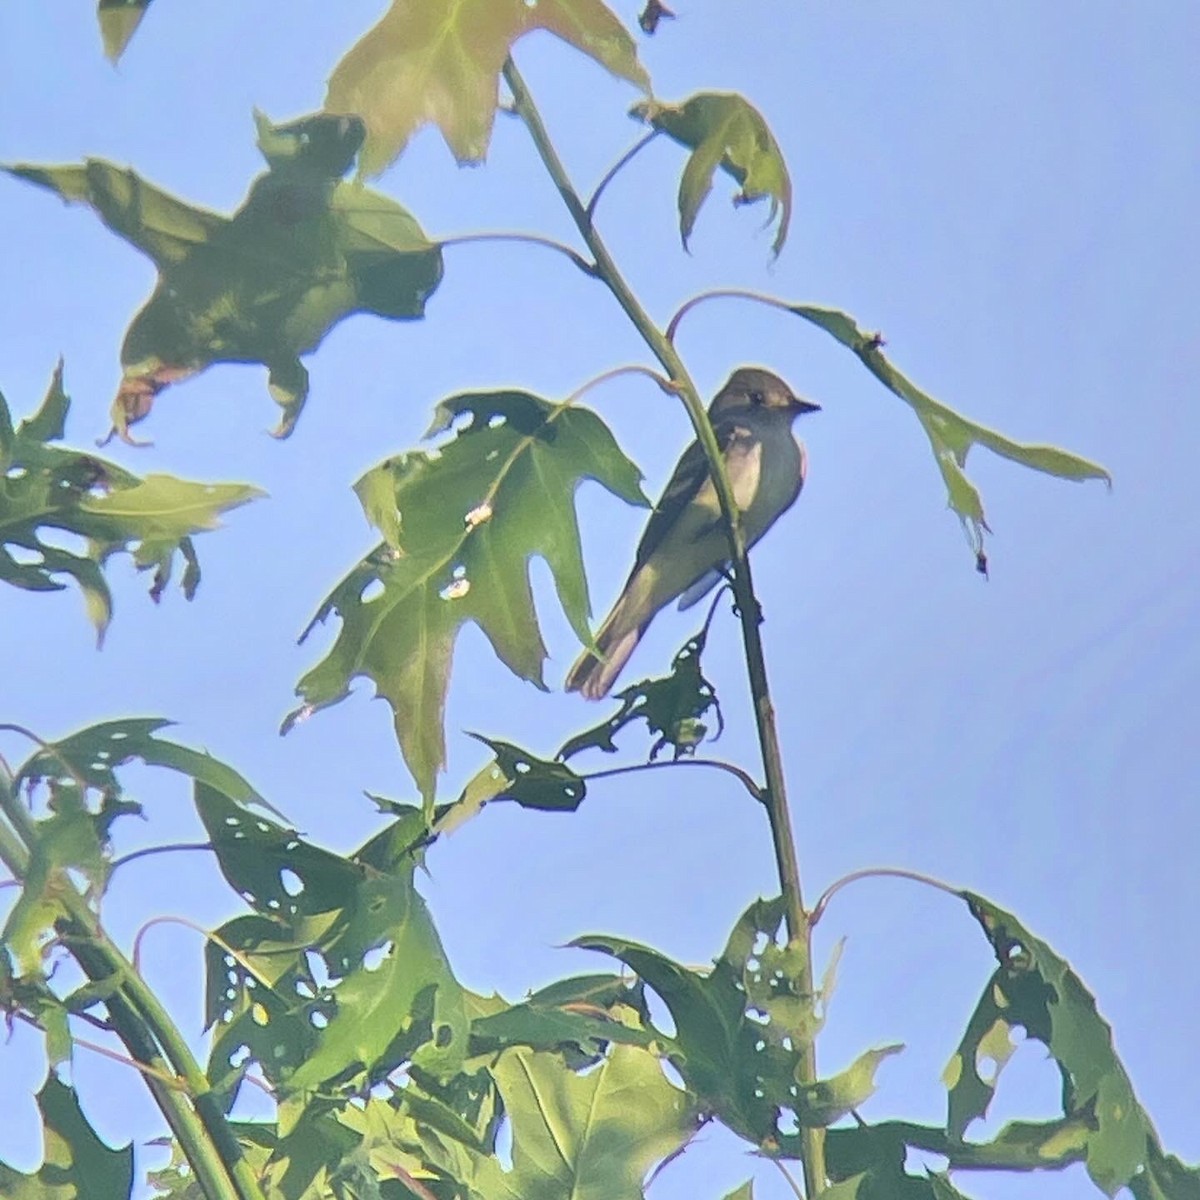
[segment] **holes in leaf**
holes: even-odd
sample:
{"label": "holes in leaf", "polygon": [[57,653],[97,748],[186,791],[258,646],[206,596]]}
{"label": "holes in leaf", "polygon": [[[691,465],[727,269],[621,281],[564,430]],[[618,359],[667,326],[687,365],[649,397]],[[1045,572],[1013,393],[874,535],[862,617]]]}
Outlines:
{"label": "holes in leaf", "polygon": [[304,881],[295,872],[288,868],[281,868],[279,877],[280,885],[288,896],[295,897],[301,894],[304,890]]}
{"label": "holes in leaf", "polygon": [[384,962],[392,950],[393,943],[389,941],[381,945],[370,949],[363,955],[362,966],[368,972],[377,970]]}
{"label": "holes in leaf", "polygon": [[798,1133],[800,1129],[800,1124],[797,1113],[792,1108],[782,1108],[780,1112],[776,1125],[779,1132],[786,1136],[792,1136]]}
{"label": "holes in leaf", "polygon": [[229,1055],[228,1060],[230,1066],[235,1069],[239,1068],[250,1060],[251,1054],[249,1047],[243,1043]]}
{"label": "holes in leaf", "polygon": [[7,551],[10,558],[19,565],[26,566],[43,565],[44,557],[40,551],[16,544],[7,545]]}
{"label": "holes in leaf", "polygon": [[676,1065],[668,1060],[664,1059],[660,1063],[663,1073],[670,1082],[682,1090],[686,1090],[686,1085],[683,1077]]}
{"label": "holes in leaf", "polygon": [[64,551],[77,557],[88,557],[90,548],[88,539],[71,531],[57,528],[49,528],[39,534],[39,539],[46,546]]}
{"label": "holes in leaf", "polygon": [[371,580],[363,587],[359,598],[361,603],[369,603],[383,595],[386,589],[382,581],[376,577]]}
{"label": "holes in leaf", "polygon": [[324,1030],[329,1025],[329,1019],[325,1014],[317,1010],[315,1010],[309,1014],[309,1021],[312,1026],[319,1030]]}
{"label": "holes in leaf", "polygon": [[239,827],[241,824],[241,819],[233,815],[229,815],[224,818],[224,824],[231,827]]}
{"label": "holes in leaf", "polygon": [[447,601],[459,599],[467,595],[471,586],[470,582],[466,577],[466,567],[460,564],[453,569],[451,582],[439,592],[440,598]]}
{"label": "holes in leaf", "polygon": [[14,465],[9,468],[5,473],[5,478],[16,481],[24,478],[28,475],[28,471],[24,466]]}
{"label": "holes in leaf", "polygon": [[[507,422],[507,418],[505,414],[501,413],[494,413],[488,420],[487,424],[488,428],[493,429],[503,427]],[[534,3],[530,3],[530,0],[525,0],[526,7],[534,7]]]}

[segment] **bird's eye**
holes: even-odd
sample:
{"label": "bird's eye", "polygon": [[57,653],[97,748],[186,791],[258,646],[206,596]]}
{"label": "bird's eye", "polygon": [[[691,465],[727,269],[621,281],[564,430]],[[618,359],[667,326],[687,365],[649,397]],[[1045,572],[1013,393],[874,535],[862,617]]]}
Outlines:
{"label": "bird's eye", "polygon": [[748,398],[752,405],[761,406],[765,401],[764,393],[760,391],[755,390],[748,393]]}

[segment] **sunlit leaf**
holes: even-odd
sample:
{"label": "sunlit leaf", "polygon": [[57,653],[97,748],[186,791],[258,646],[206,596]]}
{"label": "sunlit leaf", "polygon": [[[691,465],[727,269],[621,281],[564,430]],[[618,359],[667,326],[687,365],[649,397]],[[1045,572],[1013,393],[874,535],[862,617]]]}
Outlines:
{"label": "sunlit leaf", "polygon": [[985,1038],[995,1041],[996,1022],[1024,1029],[1028,1038],[1045,1043],[1062,1076],[1064,1116],[1086,1116],[1090,1127],[1086,1145],[1086,1166],[1094,1182],[1111,1197],[1143,1172],[1156,1140],[1149,1118],[1136,1099],[1129,1078],[1115,1052],[1110,1028],[1097,1011],[1093,997],[1067,962],[1025,928],[1016,917],[976,894],[963,895],[991,944],[1000,964],[986,987],[949,1074],[956,1077],[949,1091],[948,1131],[960,1137],[972,1120],[985,1114],[995,1089],[997,1079],[983,1080],[977,1068]]}
{"label": "sunlit leaf", "polygon": [[947,490],[948,503],[961,520],[969,538],[979,570],[986,574],[987,560],[984,551],[984,535],[989,531],[980,494],[964,473],[967,456],[972,446],[981,445],[1001,456],[1035,470],[1072,481],[1099,479],[1111,485],[1111,477],[1104,467],[1067,451],[1047,445],[1020,443],[963,416],[929,396],[893,366],[882,353],[883,340],[880,334],[863,331],[852,317],[839,310],[801,304],[787,306],[791,312],[820,327],[853,352],[882,384],[912,407],[928,438]]}
{"label": "sunlit leaf", "polygon": [[795,1123],[803,1121],[806,1098],[796,1077],[804,1047],[822,1024],[814,997],[803,994],[798,983],[803,976],[802,944],[781,945],[778,938],[784,907],[779,899],[755,902],[739,920],[721,957],[708,974],[686,968],[646,946],[621,939],[593,936],[577,939],[571,945],[607,953],[627,964],[668,1006],[676,1028],[674,1039],[666,1039],[669,1060],[676,1066],[690,1090],[731,1129],[765,1151],[793,1156],[801,1150]]}
{"label": "sunlit leaf", "polygon": [[801,1091],[802,1103],[799,1112],[801,1123],[812,1126],[828,1126],[862,1105],[876,1090],[875,1072],[882,1061],[904,1049],[902,1044],[893,1044],[862,1053],[849,1068],[835,1076],[802,1086]]}
{"label": "sunlit leaf", "polygon": [[686,248],[699,211],[711,191],[716,170],[720,168],[741,185],[733,203],[738,206],[766,198],[770,203],[768,224],[778,221],[772,251],[778,256],[786,241],[792,208],[792,188],[786,162],[764,118],[744,97],[734,93],[701,92],[676,105],[652,99],[640,102],[632,109],[632,114],[692,150],[681,177],[678,200],[681,237]]}
{"label": "sunlit leaf", "polygon": [[717,727],[714,737],[719,736],[725,726],[715,688],[702,674],[701,657],[708,633],[702,630],[676,653],[668,676],[636,682],[615,695],[620,706],[616,713],[601,723],[567,740],[558,752],[558,758],[566,759],[588,748],[597,748],[609,753],[616,752],[615,735],[629,723],[645,719],[648,732],[655,737],[648,756],[653,761],[666,746],[672,746],[674,759],[692,755],[709,732],[705,719],[710,709],[714,710]]}
{"label": "sunlit leaf", "polygon": [[98,0],[98,17],[106,55],[114,64],[118,61],[136,31],[152,0]]}
{"label": "sunlit leaf", "polygon": [[[112,615],[112,598],[101,568],[114,553],[129,552],[139,570],[154,570],[151,595],[156,601],[169,581],[176,553],[184,557],[183,591],[190,600],[201,578],[190,536],[219,526],[222,514],[263,494],[258,488],[239,484],[199,484],[164,475],[139,477],[96,455],[50,444],[62,438],[70,402],[63,388],[60,362],[41,408],[14,429],[8,408],[0,395],[0,581],[34,591],[62,590],[64,577],[73,579],[84,594],[87,610],[101,642]],[[57,543],[63,533],[84,541],[80,549],[69,549]]]}
{"label": "sunlit leaf", "polygon": [[[443,433],[461,416],[469,422],[435,450],[412,452],[387,460],[371,472],[390,481],[400,525],[400,547],[381,544],[336,587],[308,628],[336,613],[343,623],[332,649],[296,686],[306,714],[344,699],[354,678],[366,675],[391,706],[401,751],[428,802],[444,760],[443,716],[454,643],[463,624],[474,620],[486,634],[499,658],[516,674],[542,688],[546,651],[540,635],[529,580],[529,559],[536,554],[548,561],[564,611],[580,638],[586,641],[589,604],[573,495],[583,479],[594,479],[630,503],[647,505],[637,468],[624,456],[606,425],[588,409],[551,403],[523,391],[461,394],[440,403],[432,433]],[[358,489],[378,498],[378,485]]]}
{"label": "sunlit leaf", "polygon": [[75,1091],[62,1083],[51,1072],[37,1097],[44,1125],[44,1163],[36,1174],[22,1174],[0,1163],[0,1193],[9,1200],[121,1200],[131,1195],[133,1184],[133,1151],[131,1145],[116,1151],[101,1141],[81,1110]]}
{"label": "sunlit leaf", "polygon": [[[294,1093],[366,1077],[408,1059],[436,1075],[457,1070],[467,1051],[468,1024],[460,993],[427,910],[413,883],[414,860],[402,850],[408,839],[389,827],[347,859],[311,845],[290,829],[243,812],[206,787],[197,786],[197,805],[228,883],[255,909],[255,915],[236,918],[221,928],[207,948],[207,1020],[218,1027],[209,1069],[213,1082],[225,1087],[248,1055],[283,1092]],[[319,957],[323,979],[314,974],[313,954]]]}
{"label": "sunlit leaf", "polygon": [[678,1151],[693,1134],[697,1120],[687,1094],[666,1080],[657,1057],[643,1049],[618,1045],[601,1064],[583,1076],[568,1070],[556,1056],[520,1049],[507,1051],[491,1069],[513,1128],[512,1171],[504,1171],[494,1157],[484,1160],[473,1184],[483,1200],[643,1200],[643,1181],[650,1168]]}
{"label": "sunlit leaf", "polygon": [[444,3],[413,3],[409,0],[395,0],[383,17],[341,60],[330,79],[325,108],[332,113],[355,113],[365,121],[368,135],[360,163],[365,174],[378,174],[402,152],[412,135],[426,123],[436,124],[459,163],[479,162],[486,156],[498,100],[498,77],[513,44],[526,33],[541,29],[552,33],[643,90],[649,90],[649,78],[638,60],[635,43],[617,17],[599,0],[448,0]]}
{"label": "sunlit leaf", "polygon": [[315,349],[334,324],[359,311],[394,319],[418,319],[442,277],[442,255],[408,211],[386,196],[342,180],[363,141],[363,126],[356,118],[321,115],[277,127],[259,115],[259,145],[271,168],[255,180],[242,206],[231,218],[196,208],[157,189],[132,172],[95,159],[76,166],[14,166],[4,170],[72,201],[89,204],[109,228],[150,257],[160,269],[156,290],[128,328],[121,354],[124,377],[113,408],[114,429],[126,438],[128,426],[146,417],[160,391],[219,362],[258,362],[268,367],[270,393],[283,409],[277,435],[289,434],[307,397],[308,379],[299,356]]}

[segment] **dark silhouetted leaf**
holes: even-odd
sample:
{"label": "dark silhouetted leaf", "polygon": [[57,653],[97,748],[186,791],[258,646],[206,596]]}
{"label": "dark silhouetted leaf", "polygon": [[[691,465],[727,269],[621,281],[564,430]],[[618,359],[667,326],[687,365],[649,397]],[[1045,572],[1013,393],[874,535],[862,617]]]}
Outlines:
{"label": "dark silhouetted leaf", "polygon": [[115,64],[120,58],[137,29],[152,0],[98,0],[98,17],[106,56]]}
{"label": "dark silhouetted leaf", "polygon": [[36,1174],[22,1174],[0,1163],[0,1193],[9,1200],[123,1200],[131,1195],[133,1184],[133,1153],[131,1145],[116,1151],[102,1142],[82,1112],[75,1091],[50,1074],[37,1097],[44,1124],[44,1164]]}
{"label": "dark silhouetted leaf", "polygon": [[325,107],[329,112],[358,114],[365,122],[368,134],[360,165],[366,174],[378,174],[401,153],[413,134],[426,123],[436,124],[459,163],[479,162],[486,156],[498,100],[498,77],[515,40],[539,28],[552,33],[643,90],[649,90],[649,79],[638,60],[635,43],[615,15],[599,0],[460,0],[436,4],[394,0],[387,13],[341,60],[330,79]]}
{"label": "dark silhouetted leaf", "polygon": [[586,794],[586,784],[582,777],[562,763],[543,760],[508,742],[492,739],[479,734],[470,734],[490,748],[496,756],[496,763],[505,781],[498,795],[515,802],[522,807],[547,811],[576,811]]}
{"label": "dark silhouetted leaf", "polygon": [[259,144],[271,168],[256,179],[240,209],[231,218],[196,208],[153,187],[132,172],[95,159],[78,166],[20,166],[5,168],[10,174],[49,189],[68,201],[88,203],[109,228],[149,256],[160,269],[155,293],[130,324],[121,353],[124,376],[113,410],[114,430],[126,438],[128,426],[146,417],[159,391],[218,362],[258,362],[268,367],[270,392],[283,411],[276,435],[289,434],[308,395],[307,374],[299,356],[315,349],[333,324],[359,311],[394,319],[418,319],[442,277],[442,255],[408,211],[386,196],[342,180],[363,140],[363,123],[352,117],[314,116],[277,127],[259,115]]}
{"label": "dark silhouetted leaf", "polygon": [[631,113],[692,151],[681,178],[678,201],[682,242],[686,248],[700,208],[711,191],[716,169],[721,168],[741,186],[734,204],[747,204],[767,197],[771,203],[768,224],[779,219],[772,250],[777,257],[786,242],[792,207],[792,187],[785,160],[763,116],[738,93],[698,93],[677,105],[654,100],[639,102]]}
{"label": "dark silhouetted leaf", "polygon": [[928,438],[947,490],[948,502],[964,525],[980,572],[987,574],[984,535],[989,531],[980,495],[963,470],[971,447],[977,444],[1026,467],[1072,481],[1099,479],[1111,485],[1110,475],[1102,466],[1053,446],[1019,443],[964,417],[926,394],[893,366],[882,353],[883,338],[879,334],[862,331],[852,317],[838,310],[800,304],[788,306],[790,311],[821,328],[854,352],[882,384],[912,407]]}
{"label": "dark silhouetted leaf", "polygon": [[433,452],[412,452],[387,460],[369,474],[390,481],[397,518],[387,522],[380,514],[381,482],[359,481],[359,494],[374,497],[368,509],[400,545],[382,544],[347,576],[324,603],[308,629],[336,612],[343,624],[331,651],[296,686],[306,706],[287,721],[344,699],[354,678],[366,675],[393,709],[397,739],[424,797],[430,803],[444,758],[443,715],[454,643],[463,624],[474,620],[488,637],[498,656],[513,672],[543,688],[544,647],[538,627],[529,580],[529,558],[538,554],[549,563],[563,609],[579,637],[586,641],[589,604],[573,496],[582,479],[594,479],[630,503],[648,506],[636,467],[624,456],[606,425],[591,411],[515,391],[458,395],[440,403],[432,432],[443,433],[458,416],[470,421]]}
{"label": "dark silhouetted leaf", "polygon": [[1067,963],[1009,913],[976,894],[963,893],[968,906],[985,931],[1000,964],[985,988],[962,1043],[947,1069],[949,1099],[948,1132],[960,1137],[972,1120],[985,1115],[996,1086],[1002,1057],[990,1081],[980,1076],[980,1060],[1005,1037],[1007,1028],[1022,1027],[1029,1038],[1044,1042],[1062,1074],[1064,1116],[1084,1118],[1090,1127],[1086,1143],[1086,1167],[1095,1184],[1111,1197],[1144,1172],[1156,1140],[1150,1120],[1137,1101],[1129,1079],[1113,1048],[1111,1029],[1097,1011],[1093,997]]}
{"label": "dark silhouetted leaf", "polygon": [[615,696],[620,703],[619,711],[603,722],[567,740],[558,752],[558,758],[566,759],[588,748],[598,748],[609,753],[616,752],[615,735],[626,725],[637,720],[645,720],[649,734],[656,737],[649,754],[651,761],[669,744],[675,759],[694,754],[701,741],[707,736],[708,728],[703,718],[714,708],[718,726],[716,736],[723,730],[724,723],[716,691],[702,673],[701,658],[708,632],[702,630],[676,653],[669,676],[636,682]]}
{"label": "dark silhouetted leaf", "polygon": [[[176,553],[186,561],[181,585],[189,600],[194,594],[201,575],[190,535],[218,527],[220,515],[263,494],[249,485],[195,483],[160,474],[139,477],[95,455],[49,444],[61,439],[70,402],[63,389],[61,362],[40,409],[14,429],[8,408],[0,395],[0,581],[33,591],[62,590],[61,577],[72,577],[83,593],[88,614],[102,642],[112,615],[112,598],[101,568],[114,553],[129,552],[139,570],[154,569],[151,596],[157,601],[170,578]],[[56,531],[86,540],[81,550],[67,549],[55,542]]]}

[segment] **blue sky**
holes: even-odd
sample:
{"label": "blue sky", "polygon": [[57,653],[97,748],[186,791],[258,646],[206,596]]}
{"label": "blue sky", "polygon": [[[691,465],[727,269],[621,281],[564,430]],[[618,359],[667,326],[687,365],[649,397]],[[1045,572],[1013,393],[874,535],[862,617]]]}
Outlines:
{"label": "blue sky", "polygon": [[[661,321],[698,288],[735,285],[844,308],[886,335],[892,361],[940,399],[1017,438],[1061,444],[1106,464],[1115,488],[1055,482],[976,451],[969,464],[993,525],[990,582],[977,576],[916,421],[832,341],[776,312],[721,301],[692,314],[678,340],[696,380],[711,391],[741,362],[766,363],[825,409],[805,424],[811,471],[803,499],[755,553],[756,575],[808,896],[854,868],[887,863],[928,872],[994,897],[1069,958],[1098,997],[1138,1091],[1171,1151],[1200,1159],[1193,1109],[1199,744],[1194,693],[1200,670],[1200,487],[1192,314],[1199,260],[1198,10],[1183,0],[857,3],[679,0],[680,16],[642,49],[660,97],[713,88],[741,90],[766,114],[793,170],[792,239],[774,265],[759,209],[732,210],[719,180],[686,254],[679,249],[673,200],[683,152],[656,142],[606,192],[597,220],[647,307]],[[292,439],[277,445],[262,369],[222,366],[164,395],[144,430],[156,448],[112,452],[134,470],[256,482],[271,494],[198,542],[206,577],[192,606],[173,593],[156,609],[125,560],[112,564],[117,619],[98,654],[78,596],[0,592],[2,714],[52,736],[118,714],[163,714],[179,721],[178,737],[231,761],[313,838],[348,850],[375,826],[362,790],[411,797],[384,706],[359,693],[281,741],[274,731],[324,642],[293,644],[327,589],[372,542],[349,484],[369,465],[416,442],[442,395],[503,384],[561,396],[610,366],[649,359],[609,296],[551,254],[513,245],[447,249],[447,275],[422,324],[349,320],[310,359],[312,398]],[[730,781],[689,770],[598,784],[573,818],[492,809],[432,853],[424,888],[462,981],[511,996],[596,962],[558,946],[584,931],[635,936],[689,963],[710,960],[742,907],[774,886],[766,825]],[[280,120],[318,108],[332,64],[383,8],[365,0],[290,4],[286,24],[260,6],[156,4],[117,71],[104,62],[89,5],[9,0],[0,21],[0,161],[59,162],[104,156],[195,202],[231,210],[259,169],[251,108]],[[904,1040],[865,1116],[942,1117],[940,1074],[992,962],[969,916],[949,898],[899,881],[872,881],[841,893],[818,931],[818,953],[849,937],[820,1061],[832,1073],[869,1046]],[[152,288],[153,268],[90,215],[13,180],[0,180],[0,388],[17,416],[38,403],[60,353],[74,402],[67,438],[81,447],[105,431],[124,326]],[[573,230],[519,125],[501,118],[486,167],[462,171],[430,131],[378,182],[436,234],[520,227],[571,240]],[[471,728],[547,751],[598,714],[577,698],[540,694],[498,666],[477,630],[461,638],[448,711],[450,796],[482,762]],[[522,41],[517,56],[576,181],[586,191],[639,132],[624,114],[637,95],[548,36]],[[236,911],[205,856],[177,855],[126,867],[106,898],[105,920],[125,944],[148,915],[175,911],[212,925]],[[633,378],[591,395],[657,493],[689,435],[683,414]],[[643,516],[589,485],[579,493],[595,610],[602,616],[625,575]],[[158,1114],[126,1070],[80,1051],[73,1072],[96,1125],[112,1143],[158,1135]],[[33,1039],[16,1032],[0,1070],[0,1158],[30,1170],[40,1154],[32,1093],[44,1070]],[[764,1200],[785,1196],[783,1181],[714,1133],[656,1183],[652,1196],[721,1196],[753,1172]],[[201,939],[175,926],[148,935],[146,972],[190,1033],[201,1035]],[[714,752],[753,765],[755,749],[733,623],[715,632],[708,663],[730,727]],[[151,821],[118,829],[121,849],[197,835],[185,787],[161,773],[131,774]],[[1000,1119],[1053,1111],[1056,1075],[1033,1045],[1011,1063],[995,1109]],[[695,622],[664,613],[637,654],[633,675],[659,672]],[[556,680],[578,648],[534,563]],[[1038,1181],[1039,1197],[1094,1195],[1081,1171]],[[1032,1183],[960,1178],[980,1198],[1028,1196]]]}

